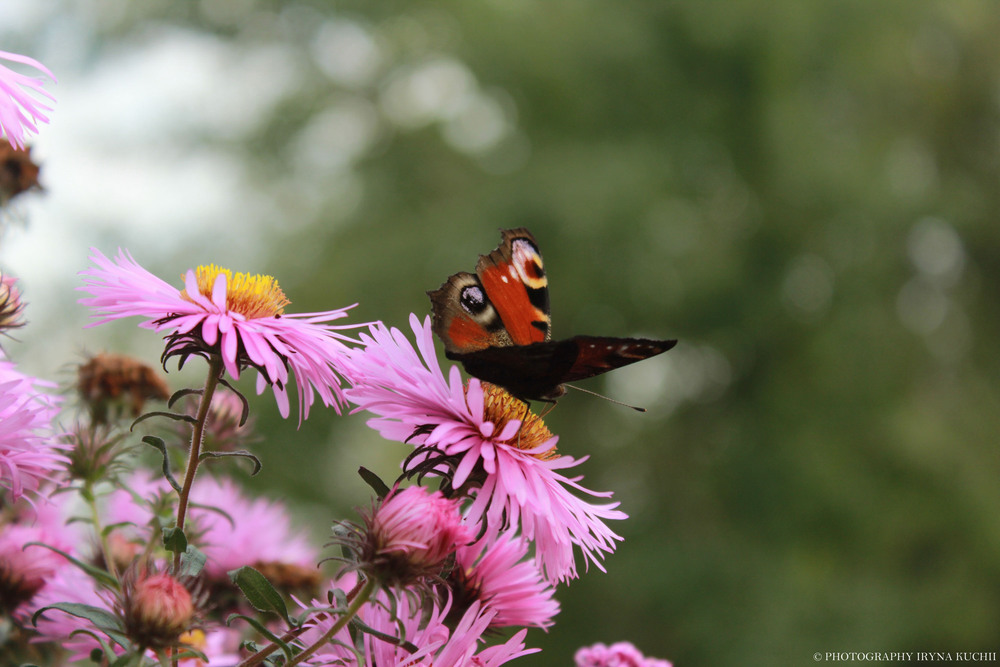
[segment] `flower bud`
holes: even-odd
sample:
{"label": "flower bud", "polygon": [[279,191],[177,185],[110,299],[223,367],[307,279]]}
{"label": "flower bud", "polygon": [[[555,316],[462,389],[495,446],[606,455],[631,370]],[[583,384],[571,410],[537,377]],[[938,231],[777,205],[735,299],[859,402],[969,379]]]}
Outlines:
{"label": "flower bud", "polygon": [[22,316],[24,305],[21,299],[19,291],[16,286],[17,279],[9,276],[0,276],[0,332],[4,332],[24,325],[24,321]]}
{"label": "flower bud", "polygon": [[142,564],[129,569],[123,577],[120,609],[127,635],[137,644],[152,648],[157,648],[175,645],[182,634],[189,630],[195,615],[195,605],[191,594],[186,587],[167,572],[149,572]]}
{"label": "flower bud", "polygon": [[446,498],[439,490],[432,493],[421,487],[415,486],[401,491],[394,489],[365,519],[365,530],[359,546],[359,569],[387,586],[404,586],[418,583],[426,577],[439,578],[449,559],[458,547],[472,541],[471,529],[463,525],[457,502]]}

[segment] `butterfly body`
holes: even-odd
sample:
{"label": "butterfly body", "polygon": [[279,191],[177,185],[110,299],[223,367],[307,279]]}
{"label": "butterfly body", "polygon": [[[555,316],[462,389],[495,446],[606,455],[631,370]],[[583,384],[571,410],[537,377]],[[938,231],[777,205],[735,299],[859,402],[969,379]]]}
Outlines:
{"label": "butterfly body", "polygon": [[503,230],[501,244],[492,252],[479,258],[475,273],[461,272],[453,275],[437,290],[428,292],[432,302],[434,331],[444,343],[447,357],[462,363],[468,373],[483,380],[503,387],[516,397],[526,400],[554,401],[565,393],[564,383],[588,378],[661,353],[676,345],[674,340],[581,336],[555,341],[551,340],[551,319],[549,311],[548,284],[541,255],[534,238],[526,228]]}

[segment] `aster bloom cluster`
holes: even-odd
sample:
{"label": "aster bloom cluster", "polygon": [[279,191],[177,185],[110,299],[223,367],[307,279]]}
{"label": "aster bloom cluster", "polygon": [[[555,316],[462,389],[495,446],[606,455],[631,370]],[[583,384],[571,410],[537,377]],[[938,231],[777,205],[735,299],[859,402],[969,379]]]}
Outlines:
{"label": "aster bloom cluster", "polygon": [[[204,386],[172,391],[164,374],[146,361],[108,351],[89,353],[77,367],[72,401],[55,399],[55,385],[26,375],[0,350],[0,654],[17,664],[62,665],[85,659],[107,665],[284,666],[497,667],[539,650],[528,646],[529,631],[552,629],[558,614],[557,586],[578,577],[577,560],[602,570],[620,538],[607,524],[627,518],[607,492],[590,491],[571,470],[584,461],[558,452],[558,439],[540,417],[502,388],[462,377],[458,367],[441,368],[429,320],[410,316],[411,336],[378,323],[340,325],[351,307],[299,314],[285,311],[291,303],[275,278],[208,265],[188,268],[174,284],[152,274],[122,248],[112,258],[93,248],[79,288],[97,326],[132,317],[165,339],[160,365],[204,364]],[[375,496],[355,520],[336,520],[328,551],[319,551],[282,502],[247,491],[232,478],[248,461],[255,475],[260,466],[249,402],[235,384],[251,368],[259,395],[269,387],[282,417],[292,414],[289,386],[295,384],[299,426],[319,406],[369,415],[368,424],[385,438],[413,446],[391,485],[361,469]],[[1,160],[18,160],[11,182],[0,182],[0,201],[37,184],[37,169],[22,141],[48,109],[27,93],[47,95],[39,82],[0,66],[0,125],[11,142]],[[579,666],[665,667],[627,644],[580,649]],[[25,308],[17,281],[0,273],[0,335],[21,327]],[[0,57],[51,73],[32,59],[0,52]]]}

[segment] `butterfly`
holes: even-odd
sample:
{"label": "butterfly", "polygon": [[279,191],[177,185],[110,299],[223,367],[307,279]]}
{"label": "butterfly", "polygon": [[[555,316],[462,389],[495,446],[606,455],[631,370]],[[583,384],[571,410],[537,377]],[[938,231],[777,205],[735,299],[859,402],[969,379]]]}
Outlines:
{"label": "butterfly", "polygon": [[480,256],[475,273],[459,272],[449,277],[437,290],[429,291],[433,315],[432,329],[444,343],[447,358],[461,363],[470,375],[504,388],[519,399],[553,402],[565,394],[565,383],[589,378],[659,354],[672,348],[677,341],[589,336],[576,336],[562,340],[551,340],[548,283],[538,245],[527,228],[501,230],[501,244],[487,255]]}

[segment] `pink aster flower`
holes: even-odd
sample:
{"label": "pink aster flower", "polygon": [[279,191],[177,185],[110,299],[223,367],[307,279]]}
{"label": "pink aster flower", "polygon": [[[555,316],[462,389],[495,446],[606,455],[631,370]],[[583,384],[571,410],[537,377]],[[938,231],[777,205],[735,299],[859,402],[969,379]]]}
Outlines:
{"label": "pink aster flower", "polygon": [[58,412],[58,399],[44,391],[52,385],[19,372],[13,363],[0,357],[0,488],[7,489],[11,500],[15,501],[25,493],[38,491],[40,481],[53,478],[54,474],[66,461],[63,452],[68,446],[57,441],[52,424]]}
{"label": "pink aster flower", "polygon": [[532,626],[547,629],[553,625],[553,617],[560,611],[559,603],[555,600],[553,587],[543,579],[534,561],[525,559],[529,546],[522,538],[504,535],[491,545],[482,540],[475,544],[459,548],[456,553],[456,566],[448,579],[453,597],[467,607],[471,602],[480,601],[484,609],[495,611],[490,627]]}
{"label": "pink aster flower", "polygon": [[580,477],[565,477],[559,471],[574,467],[585,460],[555,454],[556,439],[538,417],[525,410],[524,405],[500,389],[472,379],[464,386],[458,366],[451,365],[446,378],[438,364],[429,317],[422,323],[411,314],[411,325],[416,337],[417,350],[400,330],[373,325],[370,336],[361,335],[365,347],[351,352],[354,386],[344,393],[351,403],[378,416],[367,423],[388,439],[416,444],[419,448],[408,464],[409,469],[431,466],[434,472],[448,473],[450,488],[469,491],[474,501],[465,508],[466,521],[474,525],[485,524],[486,538],[491,540],[507,529],[519,527],[524,537],[535,542],[536,557],[548,581],[567,580],[578,576],[572,548],[575,543],[587,560],[603,570],[600,559],[615,549],[615,541],[621,539],[604,522],[626,518],[615,503],[595,504],[578,497],[574,492],[605,498],[612,494],[590,491],[579,484]]}
{"label": "pink aster flower", "polygon": [[290,303],[272,276],[237,274],[213,265],[186,271],[182,290],[172,286],[144,269],[124,250],[111,260],[95,249],[90,258],[98,266],[83,271],[85,287],[77,288],[94,295],[79,301],[94,309],[97,320],[92,326],[133,315],[145,318],[140,327],[166,333],[167,343],[163,358],[178,356],[182,364],[189,356],[220,356],[230,377],[238,378],[242,369],[253,366],[258,372],[257,390],[260,394],[266,385],[271,385],[282,416],[289,415],[288,386],[290,369],[298,387],[300,423],[307,415],[316,393],[325,405],[338,409],[342,401],[341,380],[347,338],[337,332],[350,326],[334,327],[327,323],[346,316],[346,309],[314,313],[286,314],[283,308]]}
{"label": "pink aster flower", "polygon": [[23,504],[9,508],[0,524],[0,612],[11,613],[32,600],[67,562],[64,557],[52,550],[40,545],[44,544],[68,553],[74,553],[80,542],[82,534],[77,524],[69,524],[63,494],[52,499],[37,503],[32,507],[27,507]]}
{"label": "pink aster flower", "polygon": [[[401,596],[395,605],[389,604],[384,591],[373,600],[363,606],[358,616],[364,624],[386,635],[403,637],[417,649],[413,652],[370,634],[364,634],[362,664],[385,667],[494,667],[539,650],[525,648],[524,641],[527,630],[521,630],[504,643],[486,647],[483,638],[495,613],[475,603],[463,614],[452,631],[446,621],[451,603],[436,604],[427,611],[408,596]],[[353,639],[345,627],[325,646],[303,663],[315,667],[330,665],[344,666],[359,664],[358,657],[351,648]],[[324,635],[339,618],[328,614],[318,614],[306,622],[306,630],[298,640],[304,646],[308,646]],[[320,609],[326,604],[315,600],[313,606]],[[349,582],[353,577],[349,575],[337,583]]]}
{"label": "pink aster flower", "polygon": [[671,663],[665,660],[645,657],[635,646],[628,642],[618,642],[610,646],[600,643],[579,649],[575,655],[575,667],[671,667]]}
{"label": "pink aster flower", "polygon": [[[35,123],[47,123],[49,118],[43,113],[52,109],[39,101],[31,94],[47,97],[50,101],[55,99],[45,90],[42,83],[39,79],[20,74],[0,64],[0,127],[11,144],[19,148],[24,148],[25,132],[38,133]],[[44,65],[29,57],[0,50],[0,59],[27,65],[40,71],[55,81],[55,76]]]}
{"label": "pink aster flower", "polygon": [[[293,529],[287,508],[280,502],[261,497],[250,498],[237,484],[227,479],[217,479],[209,475],[201,475],[192,488],[189,539],[208,556],[203,573],[211,579],[228,581],[226,572],[248,565],[262,570],[300,568],[315,575],[319,554],[302,533]],[[109,494],[104,520],[108,525],[129,524],[141,528],[153,519],[150,508],[136,503],[132,494],[148,499],[170,490],[164,478],[153,478],[147,471],[137,471],[127,480],[128,491],[120,489]],[[131,528],[123,533],[131,539],[139,538],[142,532]]]}

